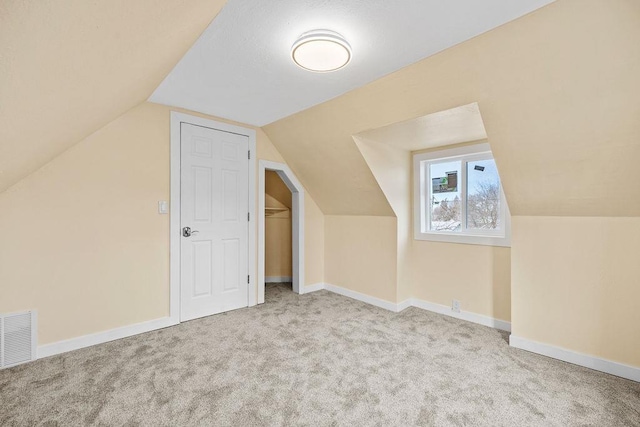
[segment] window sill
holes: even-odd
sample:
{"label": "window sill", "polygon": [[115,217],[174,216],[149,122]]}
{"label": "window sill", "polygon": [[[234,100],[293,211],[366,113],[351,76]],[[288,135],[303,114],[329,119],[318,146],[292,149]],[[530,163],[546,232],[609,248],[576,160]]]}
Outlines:
{"label": "window sill", "polygon": [[511,247],[511,244],[509,236],[505,237],[489,236],[460,235],[456,235],[445,233],[415,233],[414,238],[416,240],[452,243],[489,246],[506,247]]}

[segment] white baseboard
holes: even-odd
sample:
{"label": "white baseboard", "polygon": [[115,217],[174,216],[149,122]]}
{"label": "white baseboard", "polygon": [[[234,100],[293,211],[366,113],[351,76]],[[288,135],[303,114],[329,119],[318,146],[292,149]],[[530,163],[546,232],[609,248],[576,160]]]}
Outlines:
{"label": "white baseboard", "polygon": [[[459,313],[454,312],[447,306],[414,298],[408,299],[399,303],[394,303],[334,285],[318,283],[305,288],[305,292],[310,292],[309,288],[316,290],[323,289],[385,309],[395,312],[400,312],[409,307],[414,307],[505,331],[511,332],[511,323],[506,321],[470,312],[463,311]],[[631,366],[549,345],[540,343],[512,335],[510,335],[510,346],[582,366],[628,379],[640,382],[640,367]]]}
{"label": "white baseboard", "polygon": [[415,307],[440,314],[479,324],[501,330],[511,332],[511,323],[509,322],[478,314],[470,312],[465,312],[457,313],[452,311],[450,307],[414,298],[410,298],[398,303],[394,303],[341,287],[326,283],[319,283],[305,287],[305,293],[323,289],[385,309],[395,312],[400,312],[409,307]]}
{"label": "white baseboard", "polygon": [[513,347],[578,365],[617,376],[635,381],[640,382],[640,367],[636,367],[581,353],[547,344],[542,343],[512,335],[510,337],[510,345]]}
{"label": "white baseboard", "polygon": [[265,283],[291,283],[292,281],[292,277],[290,276],[266,276],[265,279]]}
{"label": "white baseboard", "polygon": [[37,351],[37,357],[42,358],[107,342],[175,325],[179,323],[177,320],[170,317],[166,317],[131,325],[70,339],[48,344],[38,346]]}
{"label": "white baseboard", "polygon": [[354,299],[385,309],[395,312],[398,312],[398,304],[384,300],[361,293],[334,285],[327,283],[325,283],[323,288],[331,292],[345,296]]}
{"label": "white baseboard", "polygon": [[[446,306],[414,298],[409,299],[397,304],[324,282],[305,286],[304,293],[316,292],[323,289],[338,294],[394,312],[399,312],[409,307],[415,307],[506,331],[511,331],[511,324],[505,321],[478,314],[467,312],[456,313]],[[640,368],[596,357],[511,335],[509,343],[512,347],[528,351],[578,365],[635,381],[640,382]],[[37,358],[43,358],[151,331],[177,325],[180,321],[170,317],[166,317],[127,326],[44,345],[38,346],[37,351]]]}
{"label": "white baseboard", "polygon": [[325,287],[324,283],[320,282],[322,283],[317,283],[309,285],[306,285],[304,288],[304,294],[309,293],[325,289]]}
{"label": "white baseboard", "polygon": [[408,298],[402,302],[398,303],[396,307],[396,312],[400,312],[407,308],[411,307],[413,304],[413,300],[412,298]]}
{"label": "white baseboard", "polygon": [[414,298],[411,298],[411,306],[463,320],[509,332],[511,331],[511,323],[506,321],[497,319],[487,316],[470,312],[462,311],[459,313],[452,311],[451,307]]}

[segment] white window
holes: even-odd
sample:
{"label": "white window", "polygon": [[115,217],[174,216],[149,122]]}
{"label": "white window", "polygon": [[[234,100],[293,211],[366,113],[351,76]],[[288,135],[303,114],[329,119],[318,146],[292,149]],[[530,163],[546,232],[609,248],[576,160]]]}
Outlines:
{"label": "white window", "polygon": [[489,146],[487,143],[419,154],[414,154],[414,239],[422,240],[500,246],[510,246],[510,217],[497,169]]}

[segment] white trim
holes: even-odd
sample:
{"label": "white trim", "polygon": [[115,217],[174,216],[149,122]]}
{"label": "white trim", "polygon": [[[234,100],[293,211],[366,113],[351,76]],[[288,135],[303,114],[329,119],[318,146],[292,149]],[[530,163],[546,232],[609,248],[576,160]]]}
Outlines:
{"label": "white trim", "polygon": [[366,303],[394,312],[398,313],[410,307],[414,307],[455,318],[509,332],[511,331],[511,323],[506,321],[470,312],[463,311],[459,313],[453,312],[450,307],[443,305],[422,300],[415,298],[410,298],[398,303],[394,303],[338,286],[326,283],[317,283],[317,284],[306,287],[304,292],[310,292],[309,287],[314,291],[323,289],[344,296]]}
{"label": "white trim", "polygon": [[577,365],[592,369],[635,381],[640,382],[640,367],[636,367],[581,353],[555,346],[538,342],[520,337],[512,335],[510,337],[510,346]]}
{"label": "white trim", "polygon": [[506,321],[467,311],[462,311],[459,313],[452,311],[451,307],[415,298],[411,298],[411,306],[423,309],[429,311],[463,320],[501,330],[509,332],[511,331],[511,323]]}
{"label": "white trim", "polygon": [[257,285],[257,274],[256,269],[257,267],[256,252],[257,239],[256,232],[257,223],[256,218],[256,170],[257,164],[256,135],[254,130],[245,129],[250,132],[249,137],[249,149],[250,153],[249,166],[249,199],[248,206],[250,219],[248,227],[249,233],[249,249],[248,261],[249,265],[249,284],[248,291],[249,294],[248,307],[255,306],[257,303],[256,289]]}
{"label": "white trim", "polygon": [[398,304],[374,297],[361,293],[348,289],[327,283],[324,284],[324,289],[334,293],[354,299],[362,302],[395,312],[398,312]]}
{"label": "white trim", "polygon": [[47,357],[111,341],[136,335],[143,333],[176,325],[179,323],[171,317],[167,317],[149,321],[91,334],[39,346],[37,350],[38,358]]}
{"label": "white trim", "polygon": [[265,283],[288,283],[292,282],[292,277],[290,276],[266,276],[265,279]]}
{"label": "white trim", "polygon": [[171,136],[170,145],[170,244],[170,316],[174,322],[179,323],[180,317],[180,239],[172,237],[180,234],[180,213],[181,205],[180,196],[181,192],[180,179],[181,162],[180,135],[180,128],[181,116],[175,112],[171,112],[170,127]]}
{"label": "white trim", "polygon": [[[640,368],[592,356],[512,335],[510,335],[510,346],[563,361],[635,381],[640,382]],[[329,291],[376,306],[395,312],[399,312],[411,306],[503,330],[510,331],[510,323],[480,315],[466,312],[459,313],[447,312],[448,307],[413,298],[408,299],[398,304],[393,303],[333,285],[322,283],[317,283],[305,287],[305,294],[325,289]],[[167,317],[131,325],[39,346],[33,360],[51,356],[148,332],[176,325],[176,321],[170,317]]]}
{"label": "white trim", "polygon": [[[451,312],[449,307],[413,298],[408,299],[397,304],[373,297],[337,286],[323,283],[316,283],[305,287],[304,293],[309,293],[325,289],[325,290],[369,304],[398,313],[411,306],[506,331],[510,331],[512,325],[508,322],[473,313],[465,312],[459,313]],[[516,336],[510,334],[510,346],[563,361],[635,381],[640,382],[640,368],[608,360]],[[180,323],[170,317],[167,317],[140,323],[39,346],[33,359],[43,358],[144,333],[176,325]]]}
{"label": "white trim", "polygon": [[[423,163],[436,160],[455,159],[465,155],[468,161],[474,156],[482,158],[486,155],[492,156],[490,144],[484,143],[466,146],[415,154],[413,156],[413,222],[414,240],[420,240],[492,246],[511,247],[511,215],[501,183],[501,200],[502,212],[505,222],[504,236],[500,235],[482,234],[474,235],[467,231],[463,234],[450,232],[436,232],[432,231],[424,232],[427,220],[423,214],[423,208],[426,204],[425,193],[422,189],[422,183],[427,181],[425,177],[426,172]],[[461,171],[460,184],[463,197],[466,193],[466,171],[464,166]],[[466,218],[465,205],[462,202],[462,218]]]}
{"label": "white trim", "polygon": [[305,286],[304,289],[304,294],[314,292],[325,289],[325,287],[324,283],[320,282],[321,283],[317,283]]}
{"label": "white trim", "polygon": [[248,206],[249,212],[248,231],[248,265],[249,279],[248,306],[256,305],[256,233],[255,178],[256,168],[256,134],[255,130],[173,111],[172,110],[170,122],[171,135],[170,146],[171,157],[170,214],[170,318],[177,324],[180,320],[180,198],[181,194],[180,177],[180,126],[182,122],[247,136],[250,155],[248,171],[249,195]]}
{"label": "white trim", "polygon": [[292,287],[294,292],[301,294],[305,293],[304,278],[304,197],[304,188],[290,169],[286,164],[264,160],[260,160],[258,164],[258,258],[257,287],[258,303],[264,303],[265,264],[265,170],[275,171],[292,193]]}
{"label": "white trim", "polygon": [[482,153],[491,153],[490,143],[486,142],[482,142],[480,143],[467,145],[460,147],[451,148],[435,149],[431,151],[415,154],[414,157],[419,157],[420,161],[429,160],[437,160],[477,154]]}
{"label": "white trim", "polygon": [[400,312],[412,306],[412,302],[413,302],[411,298],[409,298],[397,304],[397,307],[396,312]]}

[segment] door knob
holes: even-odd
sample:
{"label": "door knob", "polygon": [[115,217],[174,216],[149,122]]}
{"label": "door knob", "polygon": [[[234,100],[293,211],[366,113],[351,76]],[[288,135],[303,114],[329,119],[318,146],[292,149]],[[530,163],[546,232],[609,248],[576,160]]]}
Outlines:
{"label": "door knob", "polygon": [[193,230],[189,227],[183,227],[182,231],[182,235],[185,237],[190,237],[191,235],[199,233],[199,231],[197,230]]}

